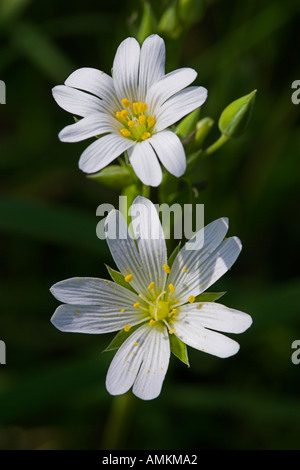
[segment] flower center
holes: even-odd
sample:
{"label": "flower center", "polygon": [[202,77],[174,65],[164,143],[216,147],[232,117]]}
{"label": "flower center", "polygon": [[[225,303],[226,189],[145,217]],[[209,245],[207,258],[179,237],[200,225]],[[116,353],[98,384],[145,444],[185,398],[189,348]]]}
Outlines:
{"label": "flower center", "polygon": [[151,306],[149,307],[149,311],[153,320],[156,321],[163,320],[170,316],[170,311],[169,302],[163,301],[158,300],[155,306]]}
{"label": "flower center", "polygon": [[128,99],[124,98],[122,101],[123,109],[116,112],[116,116],[119,121],[121,121],[124,126],[120,131],[123,136],[139,142],[146,140],[151,136],[153,132],[153,128],[156,122],[154,117],[148,115],[147,111],[148,107],[146,103],[138,102],[131,103]]}

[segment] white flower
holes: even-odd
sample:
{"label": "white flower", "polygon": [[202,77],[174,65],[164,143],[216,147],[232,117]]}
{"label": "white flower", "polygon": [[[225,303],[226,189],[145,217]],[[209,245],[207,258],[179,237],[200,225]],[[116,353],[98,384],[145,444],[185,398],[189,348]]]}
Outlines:
{"label": "white flower", "polygon": [[[242,333],[252,324],[250,315],[213,302],[196,302],[195,297],[206,290],[224,274],[233,264],[241,251],[241,244],[237,236],[224,240],[228,227],[227,219],[221,218],[204,227],[194,238],[194,250],[187,250],[185,245],[178,253],[171,268],[167,264],[167,254],[164,236],[155,206],[148,199],[138,196],[132,205],[138,205],[139,217],[132,220],[132,227],[136,237],[136,241],[131,237],[125,220],[119,211],[113,210],[107,217],[107,239],[113,258],[124,278],[131,285],[132,291],[114,282],[95,278],[73,278],[59,282],[52,287],[51,292],[57,299],[65,304],[58,307],[51,320],[60,331],[88,333],[92,334],[113,332],[121,330],[129,331],[133,327],[139,325],[123,343],[115,355],[107,373],[106,388],[113,395],[123,394],[133,387],[133,393],[140,398],[148,400],[158,397],[168,367],[170,355],[170,344],[169,335],[175,335],[187,345],[210,354],[223,358],[228,357],[238,352],[239,346],[237,342],[213,330],[231,333]],[[200,239],[204,234],[204,242],[200,249]],[[114,238],[115,229],[119,236]]]}
{"label": "white flower", "polygon": [[121,43],[114,58],[112,76],[93,68],[81,68],[72,73],[67,79],[64,84],[53,88],[54,99],[65,110],[82,118],[77,123],[67,126],[60,132],[59,137],[63,142],[78,142],[95,136],[100,137],[83,152],[79,161],[79,168],[86,173],[94,173],[101,170],[124,152],[128,152],[130,162],[137,176],[145,185],[158,186],[163,178],[159,160],[170,173],[179,178],[186,170],[186,159],[184,150],[180,140],[175,133],[167,128],[203,104],[207,96],[207,90],[202,87],[188,87],[196,78],[197,72],[190,68],[179,69],[165,75],[165,45],[163,39],[157,35],[151,35],[144,42],[141,48],[134,38],[128,38]]}

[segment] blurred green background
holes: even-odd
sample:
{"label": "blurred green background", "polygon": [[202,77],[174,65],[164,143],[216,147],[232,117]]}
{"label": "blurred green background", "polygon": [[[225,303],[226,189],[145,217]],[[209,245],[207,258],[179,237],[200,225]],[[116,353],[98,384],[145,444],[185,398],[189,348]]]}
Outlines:
{"label": "blurred green background", "polygon": [[[105,242],[96,239],[96,207],[105,201],[118,205],[118,194],[86,178],[76,166],[86,142],[66,145],[58,140],[57,133],[71,121],[71,116],[56,105],[51,95],[51,87],[62,83],[73,70],[85,66],[96,67],[109,73],[117,46],[126,36],[138,34],[144,3],[137,0],[101,2],[96,0],[74,1],[0,0],[0,77],[7,85],[7,103],[0,108],[0,140],[1,194],[0,198],[1,282],[0,338],[7,346],[7,365],[0,365],[0,449],[106,449],[116,435],[115,447],[124,449],[299,449],[300,419],[300,367],[291,363],[292,342],[300,337],[299,219],[300,143],[299,120],[300,108],[291,103],[291,83],[300,77],[298,36],[300,1],[249,1],[202,0],[194,23],[186,29],[177,24],[168,1],[151,1],[154,14],[158,19],[168,10],[164,36],[167,46],[167,72],[178,66],[191,66],[198,71],[197,85],[204,85],[210,93],[201,113],[216,120],[227,104],[254,89],[258,90],[251,120],[243,137],[231,141],[197,167],[193,181],[199,192],[198,203],[205,203],[205,223],[221,216],[230,217],[230,235],[238,235],[244,244],[242,254],[232,269],[212,290],[228,290],[222,302],[231,307],[246,311],[254,318],[253,326],[237,339],[241,345],[240,353],[226,361],[189,349],[190,369],[173,356],[161,396],[150,403],[133,398],[119,436],[110,423],[111,414],[118,414],[122,401],[112,399],[105,390],[105,375],[114,353],[101,353],[114,335],[81,335],[61,333],[52,326],[50,318],[58,304],[49,291],[50,286],[60,280],[75,276],[107,277],[104,262],[114,266]],[[216,124],[207,141],[212,143],[218,135]]]}

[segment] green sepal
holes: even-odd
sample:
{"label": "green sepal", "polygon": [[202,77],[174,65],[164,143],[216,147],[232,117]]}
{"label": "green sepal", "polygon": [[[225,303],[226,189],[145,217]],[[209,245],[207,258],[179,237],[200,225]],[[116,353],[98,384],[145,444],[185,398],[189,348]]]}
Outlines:
{"label": "green sepal", "polygon": [[114,337],[107,347],[101,352],[106,352],[118,349],[123,343],[137,328],[141,326],[142,325],[138,324],[130,328],[130,330],[126,332],[124,329],[119,331]]}
{"label": "green sepal", "polygon": [[117,165],[110,165],[99,172],[91,175],[87,175],[88,178],[95,180],[105,186],[115,190],[120,190],[127,186],[132,184],[133,182],[132,174],[130,173],[129,169],[123,166]]}
{"label": "green sepal", "polygon": [[201,108],[199,107],[184,118],[181,121],[177,126],[175,130],[175,132],[177,135],[181,140],[186,138],[194,131],[195,131],[197,123],[199,119],[200,113]]}
{"label": "green sepal", "polygon": [[119,272],[111,268],[107,265],[105,265],[113,281],[119,285],[126,288],[127,289],[134,293],[136,293],[132,287],[131,288],[130,283],[126,282],[123,275]]}
{"label": "green sepal", "polygon": [[187,365],[189,368],[190,366],[188,357],[186,344],[181,341],[175,334],[170,334],[169,336],[171,352],[181,361]]}
{"label": "green sepal", "polygon": [[177,255],[180,250],[181,246],[181,242],[179,242],[179,243],[175,248],[168,259],[167,265],[171,268]]}
{"label": "green sepal", "polygon": [[238,137],[243,133],[250,119],[253,107],[255,97],[257,89],[248,94],[234,101],[227,106],[222,113],[219,120],[219,128],[222,134],[223,134],[229,138],[233,138]]}
{"label": "green sepal", "polygon": [[227,293],[225,291],[223,292],[206,292],[199,295],[195,297],[195,302],[213,302],[217,300]]}

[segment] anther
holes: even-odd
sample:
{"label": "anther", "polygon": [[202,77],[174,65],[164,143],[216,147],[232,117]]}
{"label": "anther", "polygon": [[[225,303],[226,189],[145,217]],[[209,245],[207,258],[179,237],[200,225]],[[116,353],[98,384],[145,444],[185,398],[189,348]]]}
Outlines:
{"label": "anther", "polygon": [[126,282],[131,282],[133,279],[133,275],[131,274],[127,274],[129,275],[126,275],[124,279],[125,279]]}
{"label": "anther", "polygon": [[175,288],[174,288],[173,284],[169,284],[168,286],[171,292],[174,293],[175,292]]}
{"label": "anther", "polygon": [[124,107],[130,107],[131,105],[131,103],[128,99],[124,98],[125,99],[121,99],[123,100],[121,101]]}
{"label": "anther", "polygon": [[152,290],[154,287],[154,282],[151,282],[148,287],[148,290]]}
{"label": "anther", "polygon": [[190,296],[188,299],[189,302],[192,303],[195,301],[195,296]]}
{"label": "anther", "polygon": [[165,265],[164,263],[163,268],[165,272],[165,273],[169,274],[170,272],[170,268],[166,263]]}
{"label": "anther", "polygon": [[129,130],[125,128],[124,128],[120,130],[120,133],[125,137],[129,137],[131,134]]}

